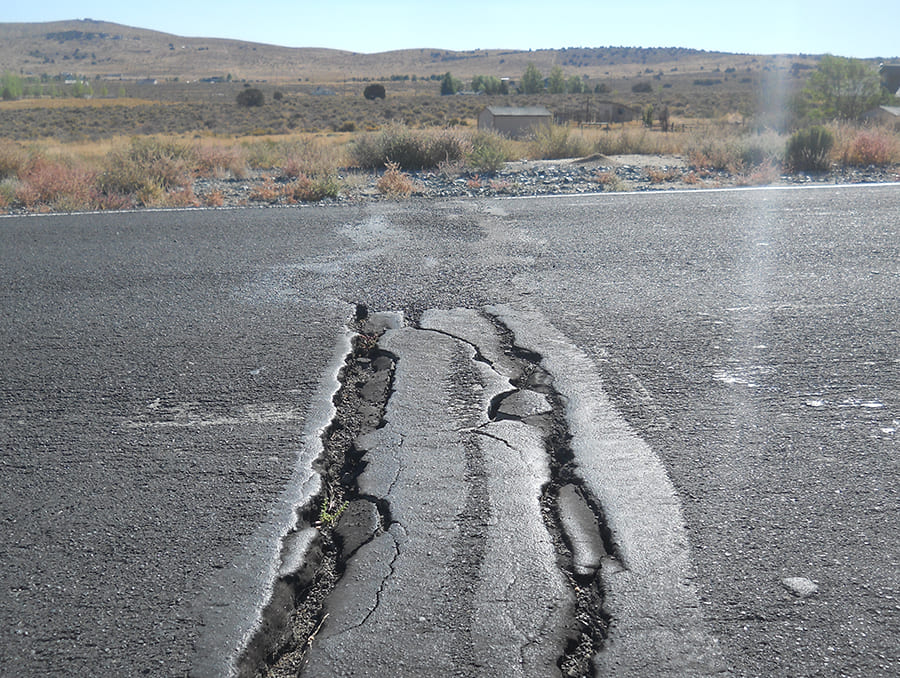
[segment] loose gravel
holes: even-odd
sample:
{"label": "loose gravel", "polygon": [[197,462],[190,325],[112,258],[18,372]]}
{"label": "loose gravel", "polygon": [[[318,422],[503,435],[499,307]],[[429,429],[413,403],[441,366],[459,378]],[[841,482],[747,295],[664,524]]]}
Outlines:
{"label": "loose gravel", "polygon": [[[744,174],[724,170],[691,168],[678,156],[595,156],[591,158],[510,162],[501,170],[493,173],[420,171],[406,173],[413,183],[412,196],[429,199],[445,198],[582,194],[604,192],[723,188],[745,186],[775,186],[883,183],[900,182],[900,166],[855,168],[835,167],[829,172],[784,174],[757,169]],[[202,204],[212,204],[208,197],[214,193],[223,206],[286,204],[290,199],[259,200],[259,190],[266,184],[288,183],[276,170],[256,171],[246,178],[199,178],[194,182],[193,191]],[[340,196],[322,203],[354,203],[378,200],[394,200],[399,196],[382,193],[376,185],[382,173],[352,170],[343,170],[338,176],[341,186]]]}

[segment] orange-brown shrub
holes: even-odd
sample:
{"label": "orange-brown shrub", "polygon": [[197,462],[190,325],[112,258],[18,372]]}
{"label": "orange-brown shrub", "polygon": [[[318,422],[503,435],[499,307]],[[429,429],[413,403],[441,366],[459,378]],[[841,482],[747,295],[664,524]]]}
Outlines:
{"label": "orange-brown shrub", "polygon": [[71,211],[93,209],[96,205],[94,198],[94,185],[96,173],[82,166],[71,166],[62,162],[49,160],[41,156],[34,156],[19,173],[19,184],[15,192],[15,199],[29,209],[44,207],[59,211]]}
{"label": "orange-brown shrub", "polygon": [[376,188],[382,193],[390,197],[407,197],[414,191],[414,184],[411,178],[406,174],[400,171],[400,165],[395,162],[388,162],[386,172],[376,181]]}
{"label": "orange-brown shrub", "polygon": [[840,159],[843,164],[853,166],[882,166],[900,162],[900,143],[897,136],[883,129],[871,129],[861,131],[851,138],[840,150]]}

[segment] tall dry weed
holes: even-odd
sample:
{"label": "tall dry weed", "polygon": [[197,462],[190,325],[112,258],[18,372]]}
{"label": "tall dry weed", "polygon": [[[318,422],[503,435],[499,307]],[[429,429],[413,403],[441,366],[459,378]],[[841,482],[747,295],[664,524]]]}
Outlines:
{"label": "tall dry weed", "polygon": [[24,149],[13,143],[12,142],[0,142],[0,180],[17,177],[21,169],[25,167],[28,161],[28,155]]}
{"label": "tall dry weed", "polygon": [[582,134],[565,125],[550,124],[540,126],[534,130],[530,145],[530,156],[535,159],[544,159],[579,158],[590,154],[592,150],[591,145]]}
{"label": "tall dry weed", "polygon": [[350,148],[350,161],[362,169],[376,169],[393,164],[404,170],[434,169],[443,164],[451,163],[463,160],[471,150],[471,142],[467,134],[454,129],[428,130],[417,130],[395,123],[380,132],[364,135],[355,140]]}
{"label": "tall dry weed", "polygon": [[196,150],[197,160],[196,172],[200,176],[213,177],[219,179],[233,178],[238,179],[245,179],[249,174],[249,165],[244,149],[239,146],[224,146],[209,144],[201,144]]}
{"label": "tall dry weed", "polygon": [[673,132],[665,133],[649,130],[645,127],[625,126],[617,128],[598,131],[593,134],[595,152],[605,155],[676,155],[684,153],[683,135]]}
{"label": "tall dry weed", "polygon": [[197,153],[193,147],[173,140],[150,138],[134,138],[128,148],[109,153],[97,178],[97,187],[102,194],[110,196],[135,196],[139,203],[146,206],[166,204],[165,194],[171,192],[176,193],[185,191],[191,184],[197,161]]}

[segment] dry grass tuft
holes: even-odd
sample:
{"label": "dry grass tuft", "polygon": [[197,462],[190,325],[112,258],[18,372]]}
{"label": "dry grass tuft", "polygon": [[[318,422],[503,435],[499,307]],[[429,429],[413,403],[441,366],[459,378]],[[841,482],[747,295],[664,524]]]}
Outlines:
{"label": "dry grass tuft", "polygon": [[0,143],[0,180],[17,177],[20,171],[25,167],[29,160],[28,155],[22,148],[15,144],[6,142]]}
{"label": "dry grass tuft", "polygon": [[214,177],[220,179],[228,178],[243,179],[249,175],[249,166],[243,148],[236,146],[226,147],[209,144],[202,144],[197,149],[197,162],[196,173],[200,176]]}
{"label": "dry grass tuft", "polygon": [[414,189],[414,184],[411,178],[400,170],[400,164],[393,162],[386,162],[386,172],[376,181],[376,188],[382,193],[389,197],[398,198],[406,198],[410,196]]}
{"label": "dry grass tuft", "polygon": [[535,130],[530,145],[530,157],[534,159],[542,159],[579,158],[589,155],[592,151],[591,143],[580,133],[576,134],[572,129],[565,125],[543,125]]}
{"label": "dry grass tuft", "polygon": [[604,130],[593,130],[586,136],[593,144],[595,152],[605,155],[678,155],[683,153],[686,134],[672,132],[668,133],[654,132],[641,125],[632,124]]}
{"label": "dry grass tuft", "polygon": [[332,175],[320,177],[310,177],[301,173],[293,182],[277,181],[271,177],[266,178],[263,184],[252,191],[249,197],[250,201],[274,204],[294,204],[298,202],[316,202],[328,198],[337,198],[340,191],[340,184],[336,177]]}
{"label": "dry grass tuft", "polygon": [[627,188],[625,182],[622,181],[614,171],[602,171],[597,173],[592,177],[592,181],[600,186],[603,191],[612,192],[624,191]]}
{"label": "dry grass tuft", "polygon": [[657,184],[674,181],[680,178],[681,172],[674,168],[665,168],[647,167],[646,173],[652,184]]}

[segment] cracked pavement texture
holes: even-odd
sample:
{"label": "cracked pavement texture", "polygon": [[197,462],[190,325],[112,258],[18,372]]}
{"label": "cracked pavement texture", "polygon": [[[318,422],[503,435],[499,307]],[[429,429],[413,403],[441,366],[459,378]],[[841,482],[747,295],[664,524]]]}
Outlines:
{"label": "cracked pavement texture", "polygon": [[[532,676],[551,674],[563,649],[573,601],[555,561],[555,554],[540,513],[540,486],[550,477],[539,431],[521,423],[488,421],[487,412],[491,399],[511,386],[485,362],[475,360],[474,348],[443,333],[406,327],[386,333],[379,345],[397,358],[393,395],[388,402],[384,427],[366,436],[365,469],[357,481],[361,494],[387,500],[393,522],[386,531],[355,553],[327,603],[326,616],[309,653],[303,675],[382,675],[386,664],[399,676],[458,675]],[[407,648],[399,658],[395,648]]]}
{"label": "cracked pavement texture", "polygon": [[[318,435],[329,420],[347,321],[357,303],[426,320],[426,309],[497,306],[538,311],[599,370],[604,394],[660,460],[680,502],[702,620],[720,644],[727,673],[742,678],[770,675],[892,677],[900,673],[897,515],[900,510],[900,468],[896,451],[900,406],[898,230],[900,193],[895,186],[785,190],[753,190],[505,200],[414,201],[350,207],[157,212],[0,218],[0,517],[0,674],[26,676],[225,675],[278,570],[281,537],[295,519],[294,509],[319,490],[310,468]],[[800,599],[781,582],[802,577],[818,589]],[[385,491],[397,475],[387,471]]]}

